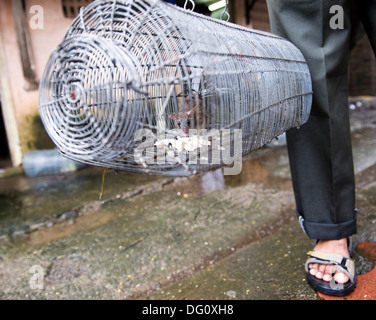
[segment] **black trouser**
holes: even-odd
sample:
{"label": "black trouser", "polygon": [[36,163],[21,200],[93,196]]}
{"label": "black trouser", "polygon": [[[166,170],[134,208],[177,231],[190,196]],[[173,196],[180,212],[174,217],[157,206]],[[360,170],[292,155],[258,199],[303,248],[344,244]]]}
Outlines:
{"label": "black trouser", "polygon": [[[311,72],[313,89],[313,104],[309,121],[298,129],[292,129],[287,132],[287,140],[291,171],[298,215],[302,226],[310,238],[331,240],[344,238],[356,233],[355,188],[348,106],[348,75],[349,49],[351,30],[350,1],[298,0],[267,0],[272,31],[294,43],[302,52],[306,59]],[[357,0],[363,6],[359,10],[363,23],[373,46],[376,42],[376,1]],[[329,23],[334,14],[329,11],[332,5],[340,5],[344,12],[344,29],[332,29]]]}

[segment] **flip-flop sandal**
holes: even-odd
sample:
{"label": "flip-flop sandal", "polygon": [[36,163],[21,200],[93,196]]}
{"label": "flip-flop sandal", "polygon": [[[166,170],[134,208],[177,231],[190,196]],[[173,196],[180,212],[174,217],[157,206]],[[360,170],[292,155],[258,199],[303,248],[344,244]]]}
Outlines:
{"label": "flip-flop sandal", "polygon": [[[314,251],[309,251],[307,254],[309,257],[305,265],[306,273],[306,277],[309,285],[315,290],[324,294],[334,296],[345,296],[351,293],[355,288],[357,280],[357,276],[355,270],[355,266],[354,261],[348,258],[335,254],[331,254]],[[309,273],[309,265],[314,263],[335,265],[337,271],[342,272],[347,275],[349,279],[346,283],[342,284],[335,281],[334,276],[330,282],[319,279]]]}

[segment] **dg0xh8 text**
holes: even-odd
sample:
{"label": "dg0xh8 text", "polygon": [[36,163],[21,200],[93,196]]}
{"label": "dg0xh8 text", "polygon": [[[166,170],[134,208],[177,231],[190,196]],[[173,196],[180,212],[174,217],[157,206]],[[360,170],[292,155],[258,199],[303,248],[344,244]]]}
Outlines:
{"label": "dg0xh8 text", "polygon": [[218,315],[223,314],[233,314],[233,305],[196,305],[198,306],[191,305],[187,305],[186,309],[186,313],[187,315],[194,314],[203,315],[203,314],[207,315],[218,314]]}

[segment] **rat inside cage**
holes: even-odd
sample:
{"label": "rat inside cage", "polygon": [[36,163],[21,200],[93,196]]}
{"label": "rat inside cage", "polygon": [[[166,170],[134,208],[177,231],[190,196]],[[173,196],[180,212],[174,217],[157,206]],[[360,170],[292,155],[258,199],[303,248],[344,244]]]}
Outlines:
{"label": "rat inside cage", "polygon": [[302,125],[309,117],[312,95],[311,81],[307,65],[300,51],[288,41],[271,34],[241,27],[231,23],[217,20],[156,0],[97,0],[82,10],[69,29],[63,41],[51,56],[40,84],[40,115],[47,131],[62,154],[72,159],[90,164],[114,169],[165,175],[188,175],[227,165],[234,166],[241,156],[261,147],[290,128]]}

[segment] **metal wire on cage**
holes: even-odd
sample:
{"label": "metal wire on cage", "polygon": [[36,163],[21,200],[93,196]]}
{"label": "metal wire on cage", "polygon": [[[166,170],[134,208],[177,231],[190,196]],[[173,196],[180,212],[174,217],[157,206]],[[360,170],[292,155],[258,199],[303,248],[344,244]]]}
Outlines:
{"label": "metal wire on cage", "polygon": [[262,146],[287,130],[305,123],[309,116],[312,97],[311,81],[307,65],[300,51],[288,41],[268,33],[250,29],[209,17],[157,0],[97,0],[82,10],[67,32],[63,41],[51,55],[40,83],[40,114],[46,130],[62,154],[77,161],[113,169],[164,175],[184,176],[235,163],[235,155],[244,155]]}

